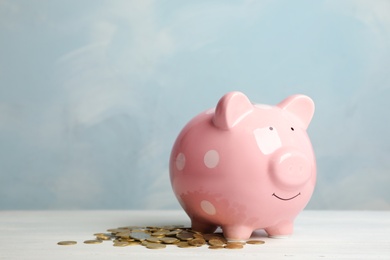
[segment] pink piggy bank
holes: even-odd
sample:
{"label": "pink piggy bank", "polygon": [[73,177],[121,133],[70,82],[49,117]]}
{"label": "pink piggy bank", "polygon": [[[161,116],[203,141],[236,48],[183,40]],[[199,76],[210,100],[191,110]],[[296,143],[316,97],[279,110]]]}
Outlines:
{"label": "pink piggy bank", "polygon": [[245,95],[239,92],[229,92],[220,99],[215,109],[208,110],[193,118],[182,130],[174,144],[170,158],[170,177],[173,190],[179,202],[190,218],[193,230],[208,233],[214,232],[220,226],[227,240],[247,240],[255,229],[264,229],[270,237],[283,237],[292,234],[294,219],[310,200],[316,181],[316,164],[312,146],[306,131],[314,112],[314,103],[309,97],[302,95],[292,95],[275,106],[252,104]]}

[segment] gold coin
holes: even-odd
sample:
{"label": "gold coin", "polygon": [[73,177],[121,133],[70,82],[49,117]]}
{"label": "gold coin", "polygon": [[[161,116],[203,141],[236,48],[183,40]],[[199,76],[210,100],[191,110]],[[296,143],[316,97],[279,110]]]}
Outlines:
{"label": "gold coin", "polygon": [[246,241],[238,240],[232,240],[225,243],[232,244],[238,244],[245,245],[246,243]]}
{"label": "gold coin", "polygon": [[266,241],[258,240],[249,240],[245,243],[248,244],[264,244],[265,242]]}
{"label": "gold coin", "polygon": [[56,244],[61,245],[74,245],[78,243],[75,241],[61,241]]}
{"label": "gold coin", "polygon": [[187,243],[189,242],[183,241],[180,242],[176,244],[179,248],[185,248],[196,247]]}
{"label": "gold coin", "polygon": [[161,243],[161,238],[155,237],[148,237],[150,238],[146,238],[146,241],[154,243]]}
{"label": "gold coin", "polygon": [[199,238],[203,239],[204,238],[202,234],[196,233],[194,233],[193,236],[195,238]]}
{"label": "gold coin", "polygon": [[155,237],[161,236],[165,236],[168,232],[169,234],[169,230],[158,230],[160,231],[156,231],[151,234],[153,236],[157,236]]}
{"label": "gold coin", "polygon": [[214,235],[215,234],[206,233],[208,234],[203,234],[204,239],[207,241],[211,239]]}
{"label": "gold coin", "polygon": [[203,234],[203,238],[207,241],[209,241],[211,239],[218,239],[225,240],[225,239],[222,235],[214,234],[216,233],[213,233],[209,234]]}
{"label": "gold coin", "polygon": [[117,242],[113,244],[113,246],[118,247],[122,247],[129,246],[129,242]]}
{"label": "gold coin", "polygon": [[179,232],[180,234],[181,230],[173,230],[165,234],[165,236],[176,236]]}
{"label": "gold coin", "polygon": [[146,248],[151,249],[161,249],[166,248],[166,245],[165,244],[153,243],[147,243],[146,246]]}
{"label": "gold coin", "polygon": [[202,238],[195,238],[193,239],[188,241],[188,244],[198,247],[199,247],[205,244],[207,242]]}
{"label": "gold coin", "polygon": [[155,230],[160,229],[158,227],[154,226],[146,226],[146,229],[153,230]]}
{"label": "gold coin", "polygon": [[109,233],[95,233],[94,236],[111,236],[111,234]]}
{"label": "gold coin", "polygon": [[102,243],[102,240],[96,239],[94,240],[85,240],[84,243],[87,244],[98,244]]}
{"label": "gold coin", "polygon": [[96,236],[97,239],[102,240],[111,240],[111,234],[101,233],[97,233],[93,235]]}
{"label": "gold coin", "polygon": [[[122,229],[114,228],[110,228],[112,229],[107,229],[106,231],[111,233],[115,233],[113,234],[118,233],[124,231]],[[96,235],[95,233],[94,235]]]}
{"label": "gold coin", "polygon": [[226,243],[221,239],[219,238],[213,238],[209,240],[208,243],[212,246],[222,246]]}
{"label": "gold coin", "polygon": [[207,248],[212,249],[224,249],[224,246],[210,246]]}
{"label": "gold coin", "polygon": [[241,249],[243,248],[243,244],[242,243],[232,242],[230,244],[229,242],[226,246],[225,244],[225,248],[230,249]]}
{"label": "gold coin", "polygon": [[164,235],[153,235],[151,234],[152,237],[157,238],[162,238],[166,236]]}
{"label": "gold coin", "polygon": [[188,240],[192,240],[193,238],[193,234],[189,232],[184,231],[180,233],[175,236],[181,240],[188,241]]}
{"label": "gold coin", "polygon": [[161,241],[166,244],[173,244],[179,242],[179,239],[172,237],[164,237],[159,239],[161,240]]}
{"label": "gold coin", "polygon": [[125,238],[129,238],[130,234],[130,231],[126,231],[117,233],[116,234],[115,236]]}
{"label": "gold coin", "polygon": [[130,241],[129,243],[128,241],[128,246],[134,246],[141,245],[141,243],[136,241]]}
{"label": "gold coin", "polygon": [[122,228],[118,228],[114,229],[107,229],[107,233],[108,232],[115,234],[124,232],[128,232],[132,231],[130,229]]}
{"label": "gold coin", "polygon": [[134,232],[141,232],[145,233],[149,231],[150,230],[144,229],[132,229],[129,231]]}

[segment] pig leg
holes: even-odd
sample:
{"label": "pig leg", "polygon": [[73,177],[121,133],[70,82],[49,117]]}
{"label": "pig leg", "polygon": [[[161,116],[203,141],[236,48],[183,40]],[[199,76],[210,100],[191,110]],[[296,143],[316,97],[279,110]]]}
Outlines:
{"label": "pig leg", "polygon": [[285,238],[292,234],[293,232],[293,222],[290,220],[280,221],[277,225],[269,227],[268,226],[265,230],[270,238]]}
{"label": "pig leg", "polygon": [[208,223],[203,221],[197,220],[199,219],[192,218],[191,221],[191,228],[192,230],[204,233],[213,233],[217,228],[217,226],[213,224]]}
{"label": "pig leg", "polygon": [[245,241],[249,239],[250,238],[253,231],[253,229],[252,227],[244,226],[222,226],[223,233],[225,237],[228,241]]}

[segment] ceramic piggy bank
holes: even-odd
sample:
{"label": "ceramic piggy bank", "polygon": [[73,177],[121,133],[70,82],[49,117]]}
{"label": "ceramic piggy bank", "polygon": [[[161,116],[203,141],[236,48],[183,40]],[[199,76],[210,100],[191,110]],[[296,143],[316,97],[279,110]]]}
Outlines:
{"label": "ceramic piggy bank", "polygon": [[310,200],[316,181],[316,164],[312,146],[306,131],[314,112],[314,103],[309,97],[302,95],[292,95],[275,106],[252,104],[245,95],[239,92],[229,92],[220,99],[215,109],[208,110],[193,118],[182,130],[173,146],[170,159],[170,177],[173,190],[179,202],[190,218],[193,230],[208,233],[214,232],[217,227],[221,227],[226,238],[230,240],[247,240],[255,229],[264,229],[270,237],[282,237],[292,234],[294,219]]}

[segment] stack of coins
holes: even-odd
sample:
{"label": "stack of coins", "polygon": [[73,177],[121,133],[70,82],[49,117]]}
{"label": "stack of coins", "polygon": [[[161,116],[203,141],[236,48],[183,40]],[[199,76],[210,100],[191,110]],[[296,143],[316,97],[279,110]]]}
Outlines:
{"label": "stack of coins", "polygon": [[[83,242],[86,244],[99,244],[105,241],[112,241],[114,247],[143,246],[149,249],[162,249],[168,246],[176,246],[180,248],[193,248],[206,246],[210,249],[242,249],[245,244],[255,245],[264,244],[264,241],[260,240],[252,240],[236,242],[228,241],[225,239],[222,233],[218,233],[204,234],[200,232],[194,231],[187,227],[180,225],[174,225],[170,226],[151,226],[145,227],[133,226],[121,227],[109,229],[104,233],[94,233],[94,239],[86,240]],[[74,245],[78,243],[75,241],[62,241],[57,243],[59,245]]]}

